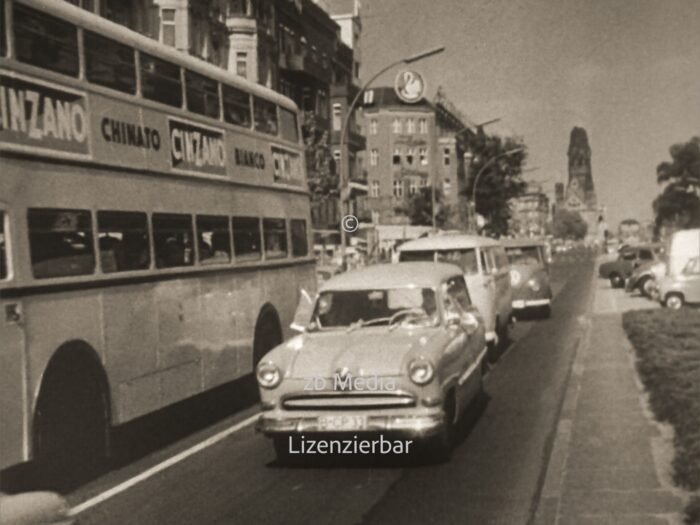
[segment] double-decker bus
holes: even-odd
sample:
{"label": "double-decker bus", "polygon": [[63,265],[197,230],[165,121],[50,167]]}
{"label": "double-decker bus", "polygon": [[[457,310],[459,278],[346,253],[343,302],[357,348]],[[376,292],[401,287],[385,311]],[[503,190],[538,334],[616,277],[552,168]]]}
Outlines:
{"label": "double-decker bus", "polygon": [[283,96],[59,0],[0,0],[0,377],[0,469],[32,460],[37,464],[83,472],[107,457],[112,428],[251,373],[257,360],[286,336],[301,288],[315,289],[314,259],[310,249],[310,209],[297,107]]}

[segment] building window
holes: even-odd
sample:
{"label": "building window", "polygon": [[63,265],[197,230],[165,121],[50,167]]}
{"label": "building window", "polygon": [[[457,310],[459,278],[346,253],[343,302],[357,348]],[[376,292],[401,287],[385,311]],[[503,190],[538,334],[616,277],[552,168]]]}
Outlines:
{"label": "building window", "polygon": [[176,9],[161,9],[162,37],[162,42],[166,45],[174,47],[176,46],[176,30],[175,17]]}
{"label": "building window", "polygon": [[244,78],[247,78],[247,52],[236,52],[236,74]]}
{"label": "building window", "polygon": [[410,133],[415,133],[415,119],[413,118],[408,118],[407,121],[407,132]]}
{"label": "building window", "polygon": [[418,185],[418,181],[415,179],[411,179],[409,183],[409,195],[413,196],[417,193]]}
{"label": "building window", "polygon": [[423,147],[419,148],[419,154],[420,164],[426,166],[424,165],[428,165],[428,159],[427,148]]}
{"label": "building window", "polygon": [[392,128],[394,133],[397,134],[401,134],[402,132],[402,123],[400,119],[398,118],[394,118],[392,122]]}
{"label": "building window", "polygon": [[443,165],[445,166],[449,166],[451,161],[451,151],[449,147],[447,147],[443,149]]}
{"label": "building window", "polygon": [[342,109],[341,104],[335,103],[333,106],[333,112],[332,125],[334,131],[340,131],[342,123],[342,113],[341,115]]}
{"label": "building window", "polygon": [[414,149],[412,148],[408,148],[406,156],[406,161],[408,165],[413,165],[414,159]]}
{"label": "building window", "polygon": [[451,191],[451,182],[449,178],[445,178],[443,184],[443,192],[445,196],[446,196],[450,195]]}
{"label": "building window", "polygon": [[378,162],[378,150],[376,149],[372,149],[370,153],[370,165],[375,166],[377,166]]}
{"label": "building window", "polygon": [[378,124],[377,119],[371,119],[370,122],[370,134],[375,135],[378,133]]}
{"label": "building window", "polygon": [[379,181],[375,180],[371,182],[370,194],[372,198],[377,198],[380,196],[380,185]]}
{"label": "building window", "polygon": [[399,148],[395,148],[393,153],[392,160],[392,164],[395,165],[400,165],[401,163],[401,152]]}
{"label": "building window", "polygon": [[427,126],[427,121],[425,118],[421,118],[420,120],[419,118],[419,130],[421,134],[426,134],[428,133]]}
{"label": "building window", "polygon": [[393,183],[393,195],[396,197],[402,197],[403,195],[403,185],[401,181],[399,180],[394,180]]}

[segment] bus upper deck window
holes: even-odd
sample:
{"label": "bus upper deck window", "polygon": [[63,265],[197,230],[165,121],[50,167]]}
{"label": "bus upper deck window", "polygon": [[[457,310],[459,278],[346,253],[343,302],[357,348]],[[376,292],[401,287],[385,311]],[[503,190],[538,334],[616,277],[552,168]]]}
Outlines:
{"label": "bus upper deck window", "polygon": [[13,23],[13,29],[15,37],[15,52],[18,60],[36,66],[70,76],[77,77],[79,72],[79,59],[77,29],[74,25],[14,2]]}
{"label": "bus upper deck window", "polygon": [[293,219],[290,221],[291,225],[291,230],[292,252],[293,256],[305,256],[309,254],[307,232],[306,225],[306,221],[302,219]]}
{"label": "bus upper deck window", "polygon": [[260,132],[277,135],[279,126],[278,125],[277,113],[276,110],[277,108],[275,104],[254,96],[254,112],[255,130]]}
{"label": "bus upper deck window", "polygon": [[32,266],[32,271],[35,278],[44,278],[70,276],[90,274],[94,272],[95,260],[90,212],[86,210],[44,209],[28,209],[29,240]]}
{"label": "bus upper deck window", "polygon": [[283,139],[296,143],[299,141],[296,113],[287,109],[280,107],[280,121],[281,135]]}
{"label": "bus upper deck window", "polygon": [[233,229],[234,252],[237,259],[246,260],[256,260],[261,258],[261,242],[260,219],[253,217],[233,217],[232,221]]}
{"label": "bus upper deck window", "polygon": [[187,106],[190,111],[206,116],[217,119],[219,118],[219,101],[218,84],[217,82],[202,75],[186,70],[185,75]]}
{"label": "bus upper deck window", "polygon": [[142,93],[144,98],[176,107],[182,107],[182,87],[179,66],[149,55],[142,52],[140,57],[141,65],[141,75]]}
{"label": "bus upper deck window", "polygon": [[5,229],[5,213],[0,210],[0,280],[6,279],[8,275],[7,246],[6,234]]}
{"label": "bus upper deck window", "polygon": [[102,271],[106,273],[145,269],[150,267],[150,254],[147,217],[145,213],[114,211],[99,211],[97,215],[98,231],[98,242]]}
{"label": "bus upper deck window", "polygon": [[152,220],[154,245],[157,268],[163,268],[183,266],[190,266],[194,264],[194,258],[192,224],[191,216],[182,214],[172,214],[154,213]]}
{"label": "bus upper deck window", "polygon": [[250,96],[248,93],[227,85],[223,85],[222,90],[223,98],[224,118],[226,122],[240,126],[250,128],[251,124],[251,115]]}
{"label": "bus upper deck window", "polygon": [[263,220],[263,226],[265,253],[267,258],[279,258],[286,257],[288,252],[287,246],[286,219],[269,219],[267,218]]}
{"label": "bus upper deck window", "polygon": [[135,53],[131,47],[118,43],[86,30],[84,34],[85,64],[86,79],[90,82],[130,94],[136,93]]}
{"label": "bus upper deck window", "polygon": [[223,216],[197,216],[196,221],[199,255],[199,262],[204,265],[222,263],[229,263],[231,260],[231,245],[229,223],[228,218]]}

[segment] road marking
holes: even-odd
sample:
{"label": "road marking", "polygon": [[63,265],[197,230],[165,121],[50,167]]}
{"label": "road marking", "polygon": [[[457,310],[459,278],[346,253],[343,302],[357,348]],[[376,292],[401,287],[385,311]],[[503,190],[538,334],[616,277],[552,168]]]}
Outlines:
{"label": "road marking", "polygon": [[213,445],[254,422],[258,418],[259,412],[244,420],[220,432],[166,460],[123,482],[102,493],[97,495],[74,507],[68,511],[68,516],[73,517],[125,491],[143,481],[159,473],[193,455]]}

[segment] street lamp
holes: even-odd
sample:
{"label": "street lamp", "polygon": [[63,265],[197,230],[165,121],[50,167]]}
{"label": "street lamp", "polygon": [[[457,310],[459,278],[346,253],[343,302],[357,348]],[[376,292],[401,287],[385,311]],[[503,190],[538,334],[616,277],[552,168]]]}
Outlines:
{"label": "street lamp", "polygon": [[[345,159],[344,147],[349,124],[353,112],[362,94],[371,84],[375,80],[384,73],[397,65],[406,64],[410,64],[415,62],[441,53],[445,50],[445,46],[438,46],[395,61],[384,67],[363,84],[353,99],[346,113],[341,130],[339,144],[339,148],[341,153],[340,172],[340,194],[341,212],[344,216],[347,211],[347,203],[349,199],[349,186],[346,174],[346,160],[349,161],[349,155]],[[340,234],[341,232],[341,258],[343,266],[345,268],[346,244],[346,232],[341,223]]]}
{"label": "street lamp", "polygon": [[[524,151],[524,147],[520,147],[502,153],[488,160],[480,169],[475,177],[472,192],[470,206],[473,212],[472,215],[473,221],[470,221],[470,229],[473,225],[475,226],[476,216],[476,189],[481,176],[486,170],[489,167],[497,160],[503,157]],[[464,158],[467,160],[468,154],[465,152]],[[469,153],[469,157],[471,161],[471,153]],[[476,231],[476,228],[473,229]]]}

